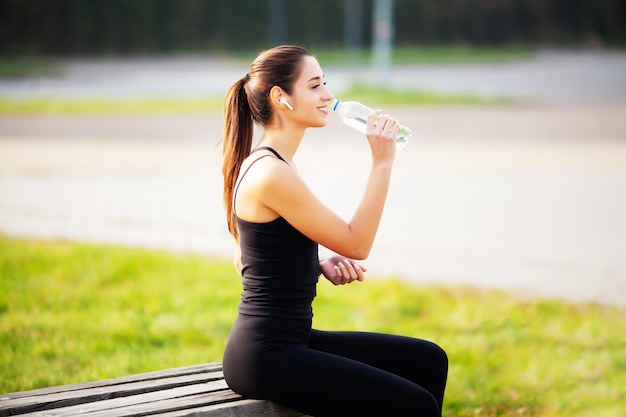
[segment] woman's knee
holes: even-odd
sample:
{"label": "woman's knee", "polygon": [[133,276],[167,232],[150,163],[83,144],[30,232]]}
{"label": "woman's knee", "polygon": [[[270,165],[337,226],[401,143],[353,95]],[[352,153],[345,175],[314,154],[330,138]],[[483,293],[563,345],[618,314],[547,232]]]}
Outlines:
{"label": "woman's knee", "polygon": [[428,342],[431,344],[431,353],[433,360],[440,364],[441,368],[447,371],[448,367],[448,356],[444,349],[438,345],[432,342]]}

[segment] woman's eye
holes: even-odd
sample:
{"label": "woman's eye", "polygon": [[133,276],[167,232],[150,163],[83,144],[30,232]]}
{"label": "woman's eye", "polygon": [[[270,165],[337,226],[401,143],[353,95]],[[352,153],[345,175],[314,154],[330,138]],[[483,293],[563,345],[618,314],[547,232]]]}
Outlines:
{"label": "woman's eye", "polygon": [[[317,84],[312,87],[313,89],[317,88],[322,84]],[[327,85],[327,82],[325,81],[324,80],[323,85]]]}

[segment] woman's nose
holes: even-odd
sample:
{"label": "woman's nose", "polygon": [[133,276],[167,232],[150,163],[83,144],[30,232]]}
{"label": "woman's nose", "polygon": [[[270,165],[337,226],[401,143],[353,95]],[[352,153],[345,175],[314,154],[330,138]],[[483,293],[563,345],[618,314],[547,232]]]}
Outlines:
{"label": "woman's nose", "polygon": [[333,99],[334,97],[334,96],[327,87],[326,89],[325,87],[325,95],[324,93],[323,98],[325,101],[329,101]]}

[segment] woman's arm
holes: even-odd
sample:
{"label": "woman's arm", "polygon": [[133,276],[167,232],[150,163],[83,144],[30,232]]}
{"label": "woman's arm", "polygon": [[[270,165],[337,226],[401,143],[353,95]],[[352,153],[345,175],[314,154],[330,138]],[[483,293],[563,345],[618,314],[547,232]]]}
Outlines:
{"label": "woman's arm", "polygon": [[256,173],[255,177],[261,179],[255,183],[251,193],[246,197],[255,199],[258,203],[286,219],[294,227],[307,236],[321,245],[345,257],[359,260],[367,258],[372,247],[382,214],[388,190],[395,151],[395,139],[398,128],[398,122],[383,115],[380,119],[378,125],[374,127],[374,120],[378,113],[373,113],[368,122],[368,138],[372,152],[372,166],[363,196],[351,220],[346,222],[317,199],[296,172],[292,168],[280,161],[270,159],[257,163],[253,169],[261,171]]}

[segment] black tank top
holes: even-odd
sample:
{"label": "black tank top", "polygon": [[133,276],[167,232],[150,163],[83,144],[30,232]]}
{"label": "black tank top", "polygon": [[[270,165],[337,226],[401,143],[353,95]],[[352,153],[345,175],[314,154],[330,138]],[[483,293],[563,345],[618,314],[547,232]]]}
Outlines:
{"label": "black tank top", "polygon": [[[318,245],[297,230],[281,217],[267,223],[258,223],[246,221],[237,217],[242,258],[242,278],[243,290],[238,312],[245,315],[299,319],[309,319],[313,316],[311,304],[315,296],[319,272]],[[270,151],[285,163],[287,162],[272,148],[260,147],[254,151],[264,149]],[[258,160],[270,155],[265,155],[253,161],[248,168]],[[238,183],[233,197],[237,199]],[[240,183],[247,171],[240,178]]]}

